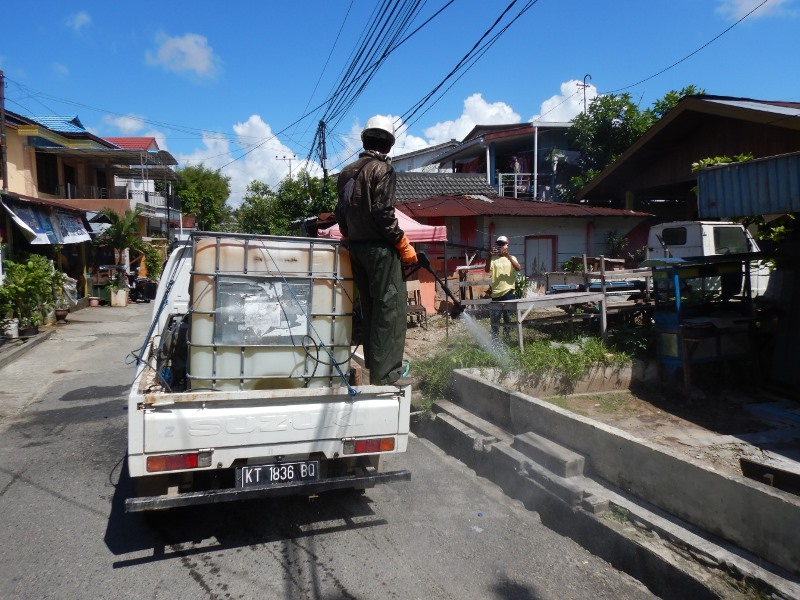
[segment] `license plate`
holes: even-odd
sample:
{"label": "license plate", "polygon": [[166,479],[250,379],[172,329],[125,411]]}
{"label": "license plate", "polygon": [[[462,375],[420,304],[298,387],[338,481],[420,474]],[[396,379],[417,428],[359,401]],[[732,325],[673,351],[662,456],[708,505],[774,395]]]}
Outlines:
{"label": "license plate", "polygon": [[283,463],[237,467],[236,476],[237,487],[242,488],[303,481],[315,481],[319,479],[319,461],[305,461],[301,462]]}

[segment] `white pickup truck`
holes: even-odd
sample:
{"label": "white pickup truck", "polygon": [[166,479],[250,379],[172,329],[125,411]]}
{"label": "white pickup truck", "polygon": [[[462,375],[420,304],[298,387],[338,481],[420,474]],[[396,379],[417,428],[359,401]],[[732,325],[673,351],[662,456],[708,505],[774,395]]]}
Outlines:
{"label": "white pickup truck", "polygon": [[410,471],[382,472],[380,457],[407,450],[411,387],[350,385],[353,283],[347,253],[333,240],[195,232],[187,244],[175,249],[167,260],[155,300],[152,323],[138,358],[138,368],[128,400],[128,467],[137,493],[126,500],[126,511],[131,512],[280,495],[313,495],[333,489],[364,489],[379,483],[410,480]]}
{"label": "white pickup truck", "polygon": [[[648,259],[675,258],[694,258],[721,255],[755,253],[761,252],[757,242],[746,228],[741,223],[717,221],[675,221],[652,226],[649,232],[647,247]],[[754,296],[764,295],[767,289],[771,270],[765,265],[753,260],[750,271],[751,289]]]}

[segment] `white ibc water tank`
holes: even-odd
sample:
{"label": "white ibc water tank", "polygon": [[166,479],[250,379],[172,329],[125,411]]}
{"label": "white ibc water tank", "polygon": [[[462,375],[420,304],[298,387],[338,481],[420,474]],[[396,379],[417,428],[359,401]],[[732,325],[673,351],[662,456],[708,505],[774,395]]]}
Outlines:
{"label": "white ibc water tank", "polygon": [[337,364],[343,373],[347,373],[351,349],[353,284],[348,253],[336,241],[307,238],[285,238],[273,236],[239,236],[227,234],[199,234],[193,237],[193,265],[190,284],[189,379],[191,389],[237,390],[335,386],[342,383]]}

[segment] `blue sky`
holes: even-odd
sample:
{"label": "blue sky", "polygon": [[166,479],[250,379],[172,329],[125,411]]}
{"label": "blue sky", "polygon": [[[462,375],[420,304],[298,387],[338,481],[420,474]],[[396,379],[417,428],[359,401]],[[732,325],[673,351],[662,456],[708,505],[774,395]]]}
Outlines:
{"label": "blue sky", "polygon": [[[6,75],[6,109],[26,115],[77,115],[88,129],[99,136],[153,136],[184,165],[201,162],[231,177],[232,204],[237,205],[249,181],[256,179],[273,185],[305,163],[325,102],[336,87],[374,15],[375,0],[339,0],[280,2],[141,2],[131,5],[95,1],[71,2],[44,0],[32,3],[15,2],[3,9],[5,27],[0,52],[0,67]],[[518,0],[498,23],[508,28],[471,67],[445,83],[438,94],[407,122],[394,150],[394,155],[464,136],[476,124],[511,123],[533,120],[568,121],[583,108],[583,92],[577,85],[588,75],[587,101],[597,94],[626,91],[645,108],[668,91],[693,84],[711,94],[800,102],[800,75],[795,61],[800,20],[800,0],[768,0],[740,23],[734,24],[765,0],[537,0]],[[456,0],[389,55],[356,101],[344,107],[327,133],[329,168],[336,172],[359,148],[358,132],[372,114],[404,116],[448,75],[512,1]],[[408,35],[446,4],[448,0],[427,0],[404,35]],[[317,163],[306,165],[317,174]]]}

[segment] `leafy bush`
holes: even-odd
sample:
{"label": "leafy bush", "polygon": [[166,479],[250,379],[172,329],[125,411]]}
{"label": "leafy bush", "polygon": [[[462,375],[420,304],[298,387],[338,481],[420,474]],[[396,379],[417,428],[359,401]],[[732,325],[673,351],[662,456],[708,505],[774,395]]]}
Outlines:
{"label": "leafy bush", "polygon": [[156,279],[160,276],[164,258],[161,252],[156,247],[151,244],[143,244],[143,251],[145,255],[145,265],[147,272],[147,276],[152,279]]}
{"label": "leafy bush", "polygon": [[451,378],[453,370],[462,368],[491,367],[499,366],[496,360],[486,351],[474,345],[474,340],[464,337],[453,341],[453,344],[431,358],[415,364],[414,370],[420,377],[422,389],[427,398],[443,398]]}
{"label": "leafy bush", "polygon": [[535,381],[550,377],[567,390],[594,368],[628,364],[631,360],[630,354],[613,346],[605,345],[600,338],[592,336],[578,337],[563,331],[544,332],[536,330],[532,335],[535,339],[526,339],[522,354],[517,348],[504,347],[502,353],[493,353],[476,346],[475,340],[468,336],[463,336],[451,341],[449,345],[430,358],[415,364],[415,371],[419,376],[422,392],[428,400],[444,397],[454,370],[464,368],[496,368],[506,375],[513,372],[520,378]]}
{"label": "leafy bush", "polygon": [[39,326],[42,322],[43,313],[52,308],[54,300],[53,289],[53,267],[51,261],[42,255],[32,254],[17,262],[8,259],[5,264],[5,276],[3,284],[0,288],[0,307],[4,307],[8,310],[18,319],[20,328]]}
{"label": "leafy bush", "polygon": [[515,276],[515,285],[514,296],[519,299],[524,298],[526,294],[531,282],[523,273],[517,272]]}
{"label": "leafy bush", "polygon": [[566,272],[583,272],[584,268],[583,265],[583,261],[578,258],[574,257],[564,262],[561,266],[561,271]]}

